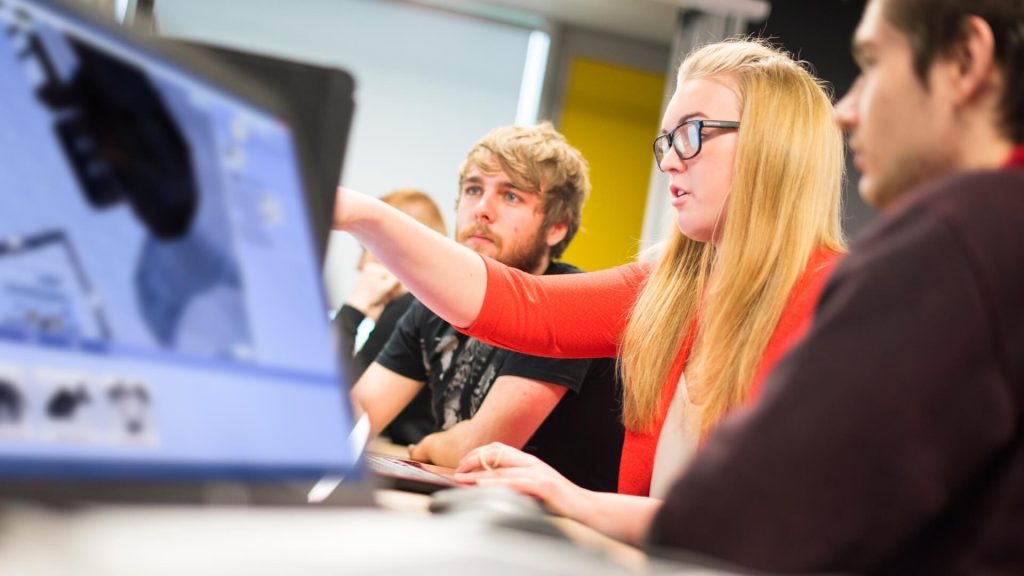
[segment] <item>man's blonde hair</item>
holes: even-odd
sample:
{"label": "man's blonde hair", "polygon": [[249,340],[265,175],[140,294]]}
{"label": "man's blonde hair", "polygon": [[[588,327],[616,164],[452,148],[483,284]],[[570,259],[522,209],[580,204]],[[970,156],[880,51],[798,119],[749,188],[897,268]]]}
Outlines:
{"label": "man's blonde hair", "polygon": [[582,207],[590,191],[587,163],[580,152],[569,144],[547,121],[531,127],[515,126],[500,127],[491,131],[473,146],[459,170],[460,188],[471,168],[475,167],[486,173],[505,172],[514,186],[524,192],[535,192],[541,195],[544,214],[542,233],[554,225],[563,223],[567,225],[567,235],[550,250],[550,258],[555,259],[560,257],[580,227]]}
{"label": "man's blonde hair", "polygon": [[842,135],[833,121],[830,91],[789,55],[759,40],[739,39],[707,45],[690,54],[679,67],[678,83],[701,78],[716,78],[735,91],[741,109],[734,172],[719,244],[693,242],[674,228],[664,252],[634,306],[622,341],[621,364],[626,382],[624,408],[626,425],[632,430],[650,431],[661,407],[663,385],[670,374],[689,331],[695,326],[695,341],[684,371],[695,401],[702,407],[701,436],[706,435],[729,410],[745,401],[766,348],[790,296],[812,253],[818,249],[844,250],[844,241],[840,225],[841,185],[845,164]]}

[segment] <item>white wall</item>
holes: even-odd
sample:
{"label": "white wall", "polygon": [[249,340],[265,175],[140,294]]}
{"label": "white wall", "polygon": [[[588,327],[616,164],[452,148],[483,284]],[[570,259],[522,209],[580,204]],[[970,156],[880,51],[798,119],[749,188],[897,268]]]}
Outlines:
{"label": "white wall", "polygon": [[[457,186],[457,169],[470,145],[493,127],[514,123],[530,30],[402,3],[376,0],[157,0],[155,9],[161,35],[198,40],[344,68],[356,77],[357,105],[343,176],[344,185],[379,196],[397,187],[418,187],[430,193],[440,205],[451,230]],[[338,306],[353,283],[359,247],[348,235],[333,233],[324,274],[331,306]]]}

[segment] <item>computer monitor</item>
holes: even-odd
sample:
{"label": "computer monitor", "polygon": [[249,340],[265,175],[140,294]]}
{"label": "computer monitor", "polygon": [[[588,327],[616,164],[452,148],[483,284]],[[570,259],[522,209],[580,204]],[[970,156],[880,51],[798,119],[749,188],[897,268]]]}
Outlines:
{"label": "computer monitor", "polygon": [[245,97],[227,87],[238,81],[213,69],[200,72],[64,5],[40,0],[0,0],[0,216],[0,487],[24,480],[176,481],[290,481],[351,473],[358,457],[346,441],[352,424],[340,363],[327,318],[311,215],[291,128],[255,86],[244,87]]}
{"label": "computer monitor", "polygon": [[191,52],[191,57],[210,59],[238,71],[264,88],[270,90],[287,106],[296,143],[311,193],[309,199],[312,210],[318,250],[325,251],[331,226],[336,189],[339,184],[354,110],[354,80],[347,71],[334,67],[287,59],[191,40],[160,38],[160,46]]}

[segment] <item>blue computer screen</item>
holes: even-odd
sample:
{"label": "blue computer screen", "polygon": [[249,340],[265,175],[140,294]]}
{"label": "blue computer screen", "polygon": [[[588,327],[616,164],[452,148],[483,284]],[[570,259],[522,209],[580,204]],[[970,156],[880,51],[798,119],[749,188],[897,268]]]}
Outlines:
{"label": "blue computer screen", "polygon": [[310,221],[290,131],[276,116],[191,75],[188,71],[59,10],[32,2],[0,0],[0,317],[0,475],[38,472],[111,475],[292,475],[346,470],[353,462],[346,440],[351,423],[325,307]]}

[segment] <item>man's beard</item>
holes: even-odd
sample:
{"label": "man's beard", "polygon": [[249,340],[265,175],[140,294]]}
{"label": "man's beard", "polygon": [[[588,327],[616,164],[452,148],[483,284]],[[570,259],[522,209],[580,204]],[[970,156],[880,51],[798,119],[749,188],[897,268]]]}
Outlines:
{"label": "man's beard", "polygon": [[550,250],[545,241],[546,230],[538,230],[528,242],[520,244],[507,253],[503,253],[504,244],[503,240],[492,234],[486,226],[475,225],[465,230],[460,229],[456,231],[456,238],[458,242],[464,244],[466,239],[473,235],[482,236],[492,241],[497,249],[496,259],[506,265],[530,273],[543,273],[543,269],[538,272],[538,268],[548,254]]}

